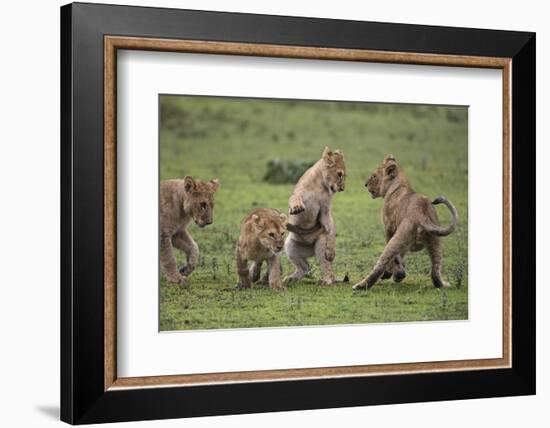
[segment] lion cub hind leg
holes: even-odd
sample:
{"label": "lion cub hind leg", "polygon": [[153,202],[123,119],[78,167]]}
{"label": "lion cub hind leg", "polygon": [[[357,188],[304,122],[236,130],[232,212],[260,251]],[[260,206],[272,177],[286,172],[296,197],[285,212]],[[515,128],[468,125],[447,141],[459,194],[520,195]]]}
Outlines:
{"label": "lion cub hind leg", "polygon": [[333,248],[334,243],[328,235],[321,235],[315,243],[315,254],[321,268],[323,275],[321,282],[320,281],[321,285],[332,285],[336,283],[335,275],[333,271],[332,264],[333,257],[330,259],[328,258],[326,253],[329,248]]}
{"label": "lion cub hind leg", "polygon": [[447,288],[451,287],[450,283],[442,279],[441,272],[442,249],[442,245],[439,237],[431,235],[426,241],[426,247],[429,254],[432,266],[431,267],[431,277],[433,285],[437,288]]}
{"label": "lion cub hind leg", "polygon": [[266,271],[262,276],[258,282],[256,282],[260,285],[264,286],[268,286],[269,284],[269,271]]}
{"label": "lion cub hind leg", "polygon": [[331,234],[326,235],[325,244],[325,255],[324,253],[325,259],[329,262],[333,262],[335,258],[336,254],[336,244],[335,235],[331,233]]}
{"label": "lion cub hind leg", "polygon": [[[270,285],[269,279],[270,275],[270,270],[269,265],[268,263],[268,268],[266,271],[257,282],[257,283],[261,285],[266,286]],[[276,256],[279,260],[278,266],[279,272],[279,277],[282,273],[282,265],[281,260],[279,255]]]}
{"label": "lion cub hind leg", "polygon": [[252,265],[250,267],[250,281],[252,284],[269,285],[269,267],[262,276],[262,272],[263,260],[258,261],[260,262],[252,262]]}
{"label": "lion cub hind leg", "polygon": [[300,280],[310,271],[310,267],[307,258],[314,255],[314,249],[312,245],[307,245],[298,243],[289,236],[285,242],[285,251],[290,261],[295,268],[295,271],[291,274],[285,277],[283,281],[284,285],[287,285]]}
{"label": "lion cub hind leg", "polygon": [[250,267],[249,271],[250,277],[250,279],[252,283],[257,283],[258,281],[262,282],[260,280],[261,272],[263,261],[258,261],[260,262],[253,262]]}

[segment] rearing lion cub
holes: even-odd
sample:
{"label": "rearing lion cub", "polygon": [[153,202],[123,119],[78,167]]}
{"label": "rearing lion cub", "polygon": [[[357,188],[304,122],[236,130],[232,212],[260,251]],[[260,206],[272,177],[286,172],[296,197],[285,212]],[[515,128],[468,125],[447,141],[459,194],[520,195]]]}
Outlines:
{"label": "rearing lion cub", "polygon": [[[214,194],[218,189],[220,182],[216,179],[206,182],[187,176],[181,180],[166,180],[160,182],[160,265],[168,281],[183,285],[187,284],[187,278],[195,268],[199,253],[198,246],[187,230],[188,224],[193,220],[201,228],[211,224],[213,220]],[[180,249],[186,254],[187,264],[178,271],[175,258],[173,254],[173,247]]]}
{"label": "rearing lion cub", "polygon": [[345,186],[346,168],[343,154],[340,150],[333,151],[326,146],[320,160],[304,173],[297,183],[289,200],[289,209],[290,217],[287,228],[290,232],[285,242],[285,250],[290,260],[295,267],[295,272],[284,279],[284,283],[287,284],[301,279],[309,272],[310,268],[307,258],[315,255],[320,265],[323,275],[322,284],[327,285],[336,283],[334,272],[332,268],[332,262],[335,257],[335,239],[336,231],[332,216],[332,199],[335,193],[343,191]]}
{"label": "rearing lion cub", "polygon": [[[441,196],[437,198],[432,202],[424,195],[414,192],[403,172],[392,155],[387,155],[382,163],[369,178],[365,185],[373,198],[384,197],[382,215],[385,231],[387,244],[382,254],[370,274],[364,279],[353,286],[354,289],[371,288],[381,276],[389,277],[393,271],[394,278],[398,283],[405,275],[403,264],[403,258],[408,251],[418,251],[426,247],[431,260],[431,279],[435,287],[450,287],[449,283],[441,279],[441,271],[442,245],[439,237],[450,235],[455,229],[457,222],[457,211],[451,202]],[[451,211],[452,221],[449,226],[443,227],[439,225],[436,211],[433,205],[442,203]]]}

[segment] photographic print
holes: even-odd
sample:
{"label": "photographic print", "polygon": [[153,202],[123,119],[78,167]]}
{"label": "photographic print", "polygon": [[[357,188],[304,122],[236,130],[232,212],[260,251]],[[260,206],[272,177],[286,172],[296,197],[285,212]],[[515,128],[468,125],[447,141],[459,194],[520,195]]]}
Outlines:
{"label": "photographic print", "polygon": [[159,277],[160,331],[169,331],[435,321],[468,319],[468,108],[464,106],[422,105],[313,100],[268,99],[164,94],[159,96],[160,195],[159,200]]}

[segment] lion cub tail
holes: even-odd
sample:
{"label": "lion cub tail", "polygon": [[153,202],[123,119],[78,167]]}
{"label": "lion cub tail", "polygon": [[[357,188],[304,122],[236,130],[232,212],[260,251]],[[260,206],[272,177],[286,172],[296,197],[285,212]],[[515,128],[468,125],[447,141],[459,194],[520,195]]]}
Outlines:
{"label": "lion cub tail", "polygon": [[432,233],[438,236],[446,236],[452,233],[456,228],[458,216],[457,211],[453,204],[443,196],[438,196],[432,203],[433,205],[437,205],[442,203],[450,210],[452,219],[450,225],[445,227],[435,224],[428,220],[423,223],[422,226],[427,232]]}

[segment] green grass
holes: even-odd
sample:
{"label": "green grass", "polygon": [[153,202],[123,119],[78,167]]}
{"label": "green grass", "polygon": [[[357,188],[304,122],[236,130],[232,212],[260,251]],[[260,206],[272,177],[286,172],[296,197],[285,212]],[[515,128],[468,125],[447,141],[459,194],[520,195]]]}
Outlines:
{"label": "green grass", "polygon": [[[468,315],[467,144],[467,109],[463,107],[447,107],[324,102],[303,102],[203,97],[161,96],[160,179],[179,178],[189,174],[203,179],[220,178],[221,186],[216,196],[213,224],[202,230],[191,224],[189,229],[200,247],[201,255],[198,267],[190,277],[191,284],[187,289],[160,279],[160,330],[235,328],[466,319]],[[345,191],[334,196],[333,213],[337,230],[337,251],[334,266],[338,279],[348,275],[352,282],[331,287],[318,287],[319,270],[312,258],[313,274],[281,294],[259,286],[247,291],[235,291],[236,278],[234,252],[241,219],[254,207],[271,207],[285,212],[293,184],[269,184],[263,181],[269,160],[317,161],[326,145],[344,151],[348,174]],[[441,291],[433,288],[429,275],[429,259],[425,251],[407,255],[407,277],[400,285],[386,279],[366,292],[353,292],[350,286],[369,272],[384,247],[384,235],[380,217],[381,199],[372,200],[364,187],[365,180],[388,152],[396,156],[416,190],[433,198],[442,194],[454,203],[459,213],[459,226],[454,234],[444,239],[443,275],[454,287]],[[451,217],[445,207],[437,207],[441,222],[448,223]],[[292,267],[283,255],[283,271],[290,274]],[[184,255],[176,250],[178,264],[184,264]]]}

